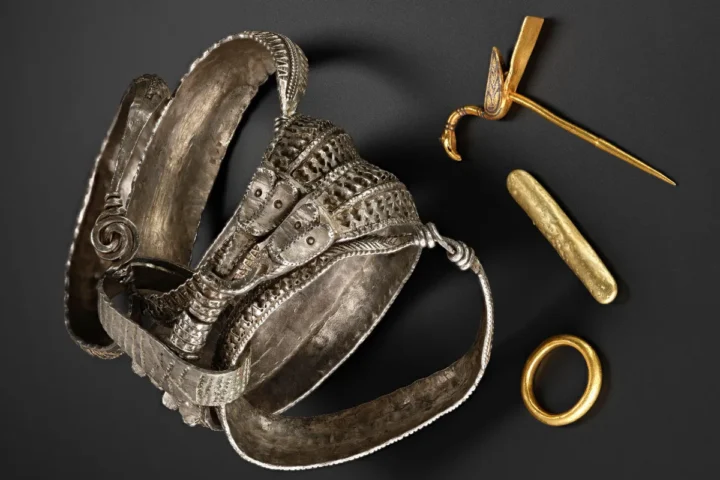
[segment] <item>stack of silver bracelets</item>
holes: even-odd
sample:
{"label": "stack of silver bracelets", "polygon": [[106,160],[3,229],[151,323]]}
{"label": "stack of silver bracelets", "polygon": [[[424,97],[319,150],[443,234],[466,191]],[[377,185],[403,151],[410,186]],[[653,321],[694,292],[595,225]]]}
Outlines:
{"label": "stack of silver bracelets", "polygon": [[[295,112],[306,87],[308,66],[303,52],[285,36],[267,32],[246,32],[221,40],[195,61],[173,95],[157,76],[140,76],[128,88],[98,156],[81,211],[66,273],[66,323],[73,340],[90,355],[108,359],[128,354],[134,371],[163,391],[162,403],[180,412],[185,422],[225,432],[232,446],[245,459],[271,469],[300,469],[334,464],[369,454],[418,430],[459,405],[474,391],[488,364],[493,328],[493,307],[488,283],[479,260],[467,245],[441,236],[433,225],[420,222],[411,193],[395,176],[360,158],[348,133],[330,123]],[[452,262],[478,276],[486,304],[473,347],[450,367],[377,399],[340,412],[305,418],[281,414],[314,390],[350,356],[382,318],[412,272],[423,248],[443,247]],[[195,268],[190,267],[191,253],[203,210],[220,165],[244,111],[260,87],[275,72],[282,108],[271,142],[236,211]]]}

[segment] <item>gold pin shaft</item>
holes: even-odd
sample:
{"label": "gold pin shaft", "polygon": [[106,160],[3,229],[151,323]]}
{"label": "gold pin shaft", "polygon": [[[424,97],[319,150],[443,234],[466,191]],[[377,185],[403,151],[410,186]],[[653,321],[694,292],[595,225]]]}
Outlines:
{"label": "gold pin shaft", "polygon": [[667,183],[676,186],[675,182],[657,170],[605,140],[563,119],[532,100],[516,92],[508,92],[508,96],[512,101],[529,109],[538,114],[545,119],[584,140],[592,144],[596,147]]}
{"label": "gold pin shaft", "polygon": [[560,256],[580,280],[595,299],[602,304],[609,304],[616,298],[618,289],[615,279],[594,250],[568,217],[547,191],[528,173],[522,170],[515,170],[507,176],[507,187],[511,195],[532,220],[534,224],[551,244]]}

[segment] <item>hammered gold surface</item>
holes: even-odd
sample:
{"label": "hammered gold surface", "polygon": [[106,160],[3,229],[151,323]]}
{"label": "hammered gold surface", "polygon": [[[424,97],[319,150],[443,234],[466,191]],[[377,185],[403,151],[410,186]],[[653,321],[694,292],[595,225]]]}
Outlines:
{"label": "hammered gold surface", "polygon": [[532,220],[534,224],[598,302],[602,304],[611,303],[616,297],[618,288],[614,278],[597,254],[568,217],[547,191],[528,172],[521,170],[515,170],[508,175],[507,182],[507,187],[511,195]]}

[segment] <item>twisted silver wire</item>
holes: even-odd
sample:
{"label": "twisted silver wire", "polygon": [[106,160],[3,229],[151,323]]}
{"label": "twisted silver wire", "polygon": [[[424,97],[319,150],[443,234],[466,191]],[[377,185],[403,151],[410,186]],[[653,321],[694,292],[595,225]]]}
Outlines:
{"label": "twisted silver wire", "polygon": [[454,263],[462,270],[468,270],[475,264],[479,262],[472,248],[468,247],[464,242],[454,240],[450,238],[442,236],[434,223],[430,222],[419,227],[414,243],[419,246],[425,248],[433,248],[437,245],[441,246],[447,253],[448,259]]}

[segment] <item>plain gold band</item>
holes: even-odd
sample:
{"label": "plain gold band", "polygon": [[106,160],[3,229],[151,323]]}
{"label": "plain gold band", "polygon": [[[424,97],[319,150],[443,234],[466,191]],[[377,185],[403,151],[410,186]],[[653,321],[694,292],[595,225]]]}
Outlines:
{"label": "plain gold band", "polygon": [[[527,361],[523,371],[521,389],[522,397],[528,411],[538,420],[550,426],[561,426],[571,424],[586,415],[598,398],[602,383],[602,370],[599,358],[594,349],[585,341],[575,336],[569,335],[558,335],[545,340],[531,355]],[[543,359],[552,351],[563,346],[569,346],[580,352],[586,363],[588,370],[588,382],[582,397],[571,409],[563,413],[553,414],[549,413],[539,406],[534,393],[534,379],[538,368]]]}

